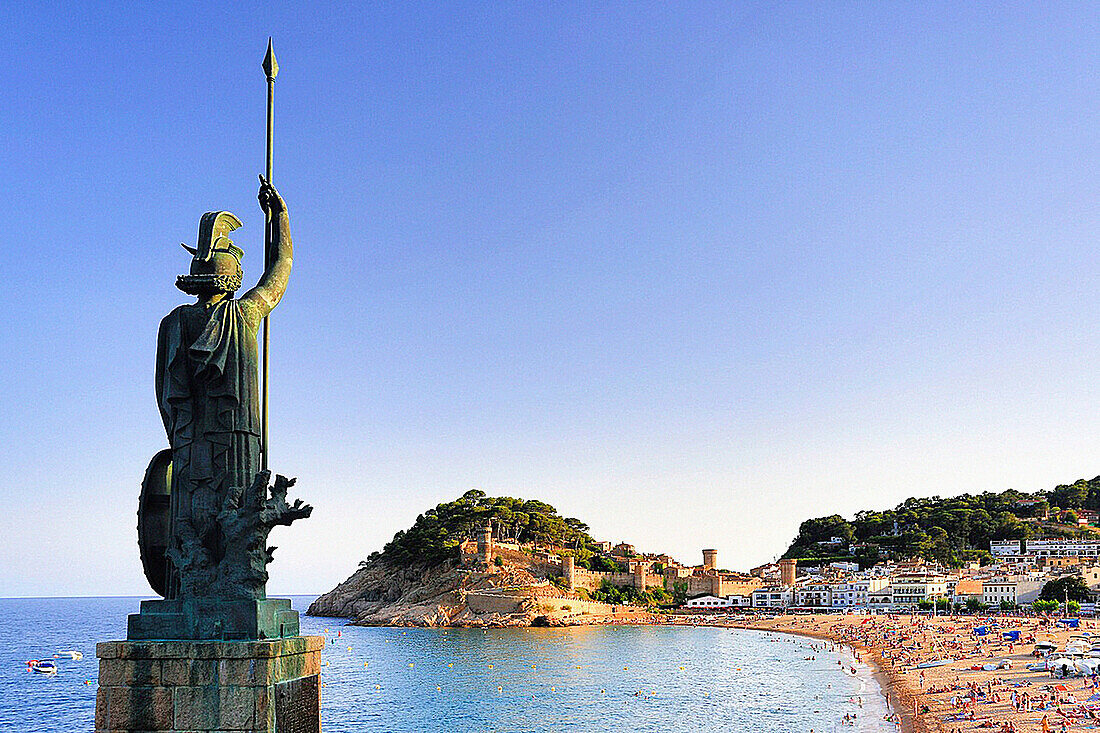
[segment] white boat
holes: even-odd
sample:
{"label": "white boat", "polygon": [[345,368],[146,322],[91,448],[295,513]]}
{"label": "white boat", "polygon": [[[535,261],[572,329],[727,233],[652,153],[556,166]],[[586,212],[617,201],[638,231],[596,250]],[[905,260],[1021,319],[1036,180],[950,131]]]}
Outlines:
{"label": "white boat", "polygon": [[939,660],[932,660],[920,663],[915,666],[919,669],[932,668],[946,665],[953,661],[950,659],[943,659]]}
{"label": "white boat", "polygon": [[71,650],[67,651],[63,651],[56,655],[59,658],[68,658],[74,660],[82,660],[83,656],[82,652]]}
{"label": "white boat", "polygon": [[53,661],[47,660],[42,660],[31,666],[32,671],[36,673],[48,675],[57,675],[57,666]]}

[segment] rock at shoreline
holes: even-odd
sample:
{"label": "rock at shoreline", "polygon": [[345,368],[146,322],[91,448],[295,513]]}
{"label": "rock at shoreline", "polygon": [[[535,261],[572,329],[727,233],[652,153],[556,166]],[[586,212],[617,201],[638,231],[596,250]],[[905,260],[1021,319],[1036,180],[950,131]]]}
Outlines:
{"label": "rock at shoreline", "polygon": [[[471,569],[455,563],[445,563],[433,566],[419,565],[399,567],[380,559],[362,565],[353,575],[334,589],[316,599],[306,612],[310,615],[348,618],[354,625],[503,627],[510,626],[530,626],[539,612],[538,597],[572,597],[544,579],[537,578],[526,569],[509,564],[487,569]],[[471,609],[467,597],[471,592],[482,598],[499,595],[501,610]],[[508,589],[514,589],[517,595],[511,595]]]}

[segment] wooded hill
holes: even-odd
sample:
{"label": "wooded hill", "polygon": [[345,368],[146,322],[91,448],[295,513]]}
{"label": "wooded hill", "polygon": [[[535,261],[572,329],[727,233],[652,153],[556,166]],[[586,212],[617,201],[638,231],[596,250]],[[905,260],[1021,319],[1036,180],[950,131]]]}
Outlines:
{"label": "wooded hill", "polygon": [[1096,528],[1078,526],[1077,509],[1100,511],[1100,480],[1099,476],[1090,480],[1081,479],[1072,484],[1056,486],[1053,490],[1030,493],[1009,490],[999,493],[966,494],[949,498],[909,498],[890,511],[860,511],[851,521],[835,515],[806,520],[783,557],[799,559],[803,564],[839,560],[858,560],[863,568],[881,560],[917,557],[955,567],[972,560],[990,562],[989,541],[1051,537],[1099,537]]}
{"label": "wooded hill", "polygon": [[571,548],[579,566],[588,567],[593,555],[589,547],[595,542],[588,533],[589,527],[578,519],[560,516],[554,507],[544,502],[507,497],[490,497],[480,490],[470,490],[454,501],[440,504],[418,516],[411,528],[397,532],[381,552],[372,553],[365,563],[386,562],[396,565],[435,565],[457,559],[459,543],[474,537],[477,530],[492,522],[495,537],[505,537],[522,543]]}

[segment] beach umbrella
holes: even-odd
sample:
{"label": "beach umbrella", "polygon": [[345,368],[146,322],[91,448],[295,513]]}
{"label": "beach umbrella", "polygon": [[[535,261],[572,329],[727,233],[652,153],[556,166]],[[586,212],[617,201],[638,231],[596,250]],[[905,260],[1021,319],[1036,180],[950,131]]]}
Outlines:
{"label": "beach umbrella", "polygon": [[1083,674],[1088,675],[1096,673],[1098,668],[1100,668],[1100,659],[1092,658],[1077,659],[1075,664],[1077,671]]}
{"label": "beach umbrella", "polygon": [[1062,657],[1048,661],[1048,669],[1056,671],[1063,671],[1067,673],[1070,671],[1076,671],[1075,660],[1067,657]]}

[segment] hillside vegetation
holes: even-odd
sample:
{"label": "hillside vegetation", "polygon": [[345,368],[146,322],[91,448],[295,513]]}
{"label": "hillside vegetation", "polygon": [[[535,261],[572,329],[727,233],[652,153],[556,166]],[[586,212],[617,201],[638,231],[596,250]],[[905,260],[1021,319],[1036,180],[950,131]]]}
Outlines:
{"label": "hillside vegetation", "polygon": [[890,511],[859,511],[851,521],[835,515],[806,520],[801,525],[798,534],[783,556],[811,562],[815,560],[856,559],[864,567],[880,560],[916,557],[954,567],[971,560],[990,561],[989,541],[1052,537],[1096,536],[1096,529],[1077,526],[1077,509],[1100,511],[1100,480],[1099,476],[1090,480],[1081,479],[1072,484],[1056,486],[1053,490],[1028,493],[1011,490],[953,497],[909,498]]}
{"label": "hillside vegetation", "polygon": [[[527,596],[512,610],[469,604],[470,595],[498,593],[505,589],[534,588],[538,597],[558,597],[568,592],[548,581],[558,580],[558,573],[538,558],[534,548],[574,553],[578,565],[591,566],[614,562],[591,554],[593,542],[586,525],[577,519],[561,516],[554,507],[542,501],[503,497],[488,497],[481,491],[472,489],[453,501],[442,503],[418,516],[410,528],[397,532],[381,551],[372,553],[347,580],[315,600],[309,607],[308,614],[343,617],[364,625],[469,626],[529,626],[540,607],[535,595]],[[490,566],[461,562],[460,543],[473,538],[490,522],[495,541],[513,540],[523,547],[500,545]]]}
{"label": "hillside vegetation", "polygon": [[520,543],[532,542],[540,545],[572,548],[577,558],[577,563],[586,567],[592,555],[589,547],[594,541],[588,533],[589,527],[578,519],[560,516],[553,506],[537,500],[526,500],[510,497],[490,497],[480,490],[470,490],[454,501],[442,503],[418,516],[411,528],[397,532],[381,551],[373,553],[366,562],[370,564],[381,562],[399,566],[414,565],[437,565],[457,558],[459,543],[473,537],[478,529],[492,521],[495,538],[510,538]]}

